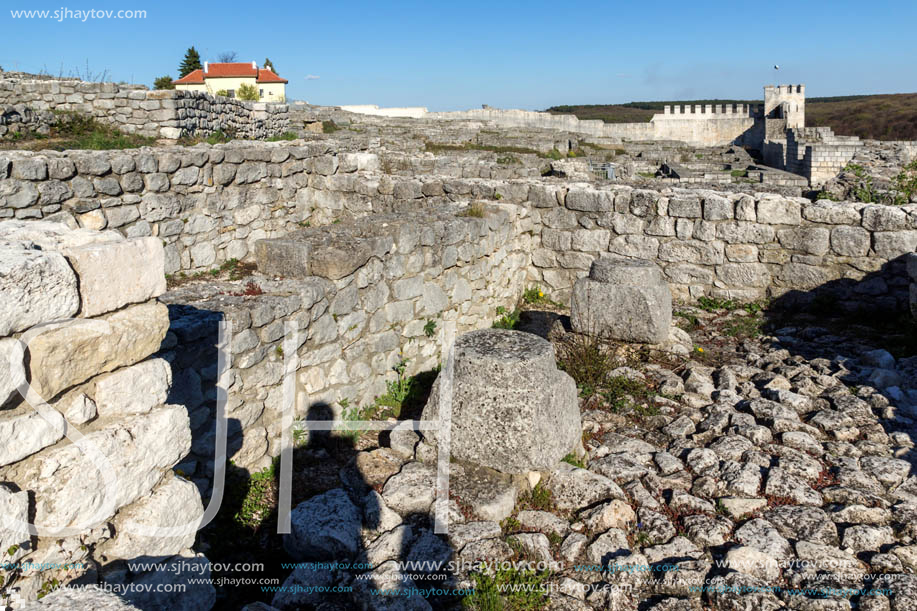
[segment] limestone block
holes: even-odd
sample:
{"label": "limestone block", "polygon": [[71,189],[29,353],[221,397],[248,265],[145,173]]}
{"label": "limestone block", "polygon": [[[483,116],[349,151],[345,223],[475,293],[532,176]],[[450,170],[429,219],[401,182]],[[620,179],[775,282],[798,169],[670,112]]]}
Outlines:
{"label": "limestone block", "polygon": [[[550,469],[578,446],[581,434],[580,419],[575,382],[566,374],[556,369],[554,346],[542,338],[526,333],[493,329],[485,329],[464,334],[455,342],[451,405],[451,453],[454,458],[489,467],[504,473],[521,473]],[[440,387],[444,383],[442,372],[434,383],[429,400],[423,411],[423,420],[438,420],[440,416]],[[429,439],[435,443],[440,432],[432,432]]]}
{"label": "limestone block", "polygon": [[139,362],[158,350],[169,327],[168,308],[163,304],[152,301],[127,308],[106,316],[84,323],[66,323],[47,330],[33,338],[29,344],[30,361],[29,366],[31,386],[39,395],[48,400],[61,392],[94,376]]}
{"label": "limestone block", "polygon": [[151,359],[101,377],[96,380],[95,401],[98,412],[101,416],[115,416],[144,413],[156,406],[165,403],[168,396],[172,378],[171,366],[163,359]]}
{"label": "limestone block", "polygon": [[52,409],[42,410],[48,419],[44,418],[29,405],[25,404],[13,410],[5,410],[0,413],[0,437],[3,441],[0,451],[0,466],[11,464],[35,453],[46,447],[55,443],[63,437],[65,428],[63,416],[59,412]]}
{"label": "limestone block", "polygon": [[[122,558],[129,559],[144,556],[158,558],[172,556],[193,545],[197,529],[204,511],[200,493],[192,482],[173,475],[155,489],[152,493],[120,511],[113,521],[116,536],[101,547],[100,552],[108,559]],[[141,530],[145,528],[164,530],[146,533]]]}
{"label": "limestone block", "polygon": [[164,252],[161,241],[153,237],[142,237],[123,241],[89,245],[67,249],[64,253],[78,276],[81,302],[80,316],[88,318],[118,309],[127,304],[143,302],[159,296],[166,291]]}
{"label": "limestone block", "polygon": [[361,511],[351,501],[343,489],[338,488],[312,498],[298,505],[291,513],[291,532],[284,536],[284,548],[296,561],[313,560],[343,560],[351,557],[359,551],[362,522]]}
{"label": "limestone block", "polygon": [[77,312],[79,299],[75,274],[61,254],[26,248],[24,244],[12,243],[0,246],[0,337],[24,330],[37,324],[69,317]]}
{"label": "limestone block", "polygon": [[574,286],[571,304],[571,322],[574,330],[580,333],[595,334],[621,340],[648,343],[661,343],[668,338],[671,321],[671,292],[659,268],[653,262],[638,260],[604,257],[593,263],[589,276],[578,280]]}
{"label": "limestone block", "polygon": [[[0,485],[0,514],[5,522],[0,527],[0,548],[4,556],[4,562],[15,562],[29,551],[30,534],[27,528],[23,529],[10,522],[14,520],[27,524],[29,523],[29,500],[27,491],[14,492],[6,486]],[[9,553],[13,546],[19,546],[12,554]]]}
{"label": "limestone block", "polygon": [[[53,448],[23,461],[8,471],[7,478],[22,489],[32,491],[35,499],[35,525],[54,531],[68,527],[86,529],[105,522],[118,509],[147,495],[162,476],[162,471],[177,464],[191,449],[191,437],[188,416],[184,406],[167,406],[146,414],[115,422],[86,435],[84,444],[91,444],[100,456],[93,452],[88,456],[73,444]],[[114,482],[109,496],[106,481]],[[93,462],[92,457],[100,463],[101,469]]]}

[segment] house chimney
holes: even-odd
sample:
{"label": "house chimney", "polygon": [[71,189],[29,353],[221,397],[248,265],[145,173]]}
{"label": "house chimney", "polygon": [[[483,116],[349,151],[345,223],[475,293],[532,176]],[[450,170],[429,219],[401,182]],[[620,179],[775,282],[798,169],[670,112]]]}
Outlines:
{"label": "house chimney", "polygon": [[204,64],[204,73],[206,74],[208,71],[208,64],[210,63],[205,61]]}
{"label": "house chimney", "polygon": [[252,65],[253,69],[257,69],[257,66],[255,61],[252,61]]}

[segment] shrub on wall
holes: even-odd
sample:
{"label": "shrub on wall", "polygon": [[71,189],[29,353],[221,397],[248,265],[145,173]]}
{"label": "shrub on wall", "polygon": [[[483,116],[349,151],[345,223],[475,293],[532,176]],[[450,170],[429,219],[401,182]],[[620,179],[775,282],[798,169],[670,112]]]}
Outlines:
{"label": "shrub on wall", "polygon": [[238,99],[249,101],[257,101],[260,99],[259,96],[258,91],[255,86],[247,84],[241,84],[237,91],[237,95]]}
{"label": "shrub on wall", "polygon": [[161,90],[176,89],[172,79],[170,75],[165,75],[155,79],[154,84],[154,90]]}
{"label": "shrub on wall", "polygon": [[229,97],[228,91],[225,89],[221,89],[215,92],[216,97],[217,96]]}

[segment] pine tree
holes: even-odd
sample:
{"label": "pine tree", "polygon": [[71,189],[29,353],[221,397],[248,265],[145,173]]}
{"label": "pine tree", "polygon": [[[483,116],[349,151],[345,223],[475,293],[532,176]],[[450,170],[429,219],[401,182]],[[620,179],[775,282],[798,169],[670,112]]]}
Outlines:
{"label": "pine tree", "polygon": [[276,74],[277,74],[277,72],[269,58],[266,58],[264,61],[263,66],[265,69],[269,69]]}
{"label": "pine tree", "polygon": [[199,54],[192,45],[186,52],[185,56],[179,68],[179,78],[182,78],[193,71],[202,68]]}

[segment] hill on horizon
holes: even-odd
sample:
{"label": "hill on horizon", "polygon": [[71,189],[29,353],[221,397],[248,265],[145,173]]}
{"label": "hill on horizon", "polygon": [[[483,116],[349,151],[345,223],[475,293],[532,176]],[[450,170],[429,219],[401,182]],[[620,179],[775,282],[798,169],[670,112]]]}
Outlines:
{"label": "hill on horizon", "polygon": [[[820,97],[806,98],[806,125],[812,127],[830,126],[837,135],[858,136],[862,138],[884,140],[917,140],[917,93]],[[599,119],[608,123],[647,122],[666,105],[691,104],[760,104],[761,100],[708,99],[696,100],[650,101],[611,105],[562,105],[549,108],[545,111],[555,114],[573,114],[581,119]]]}

